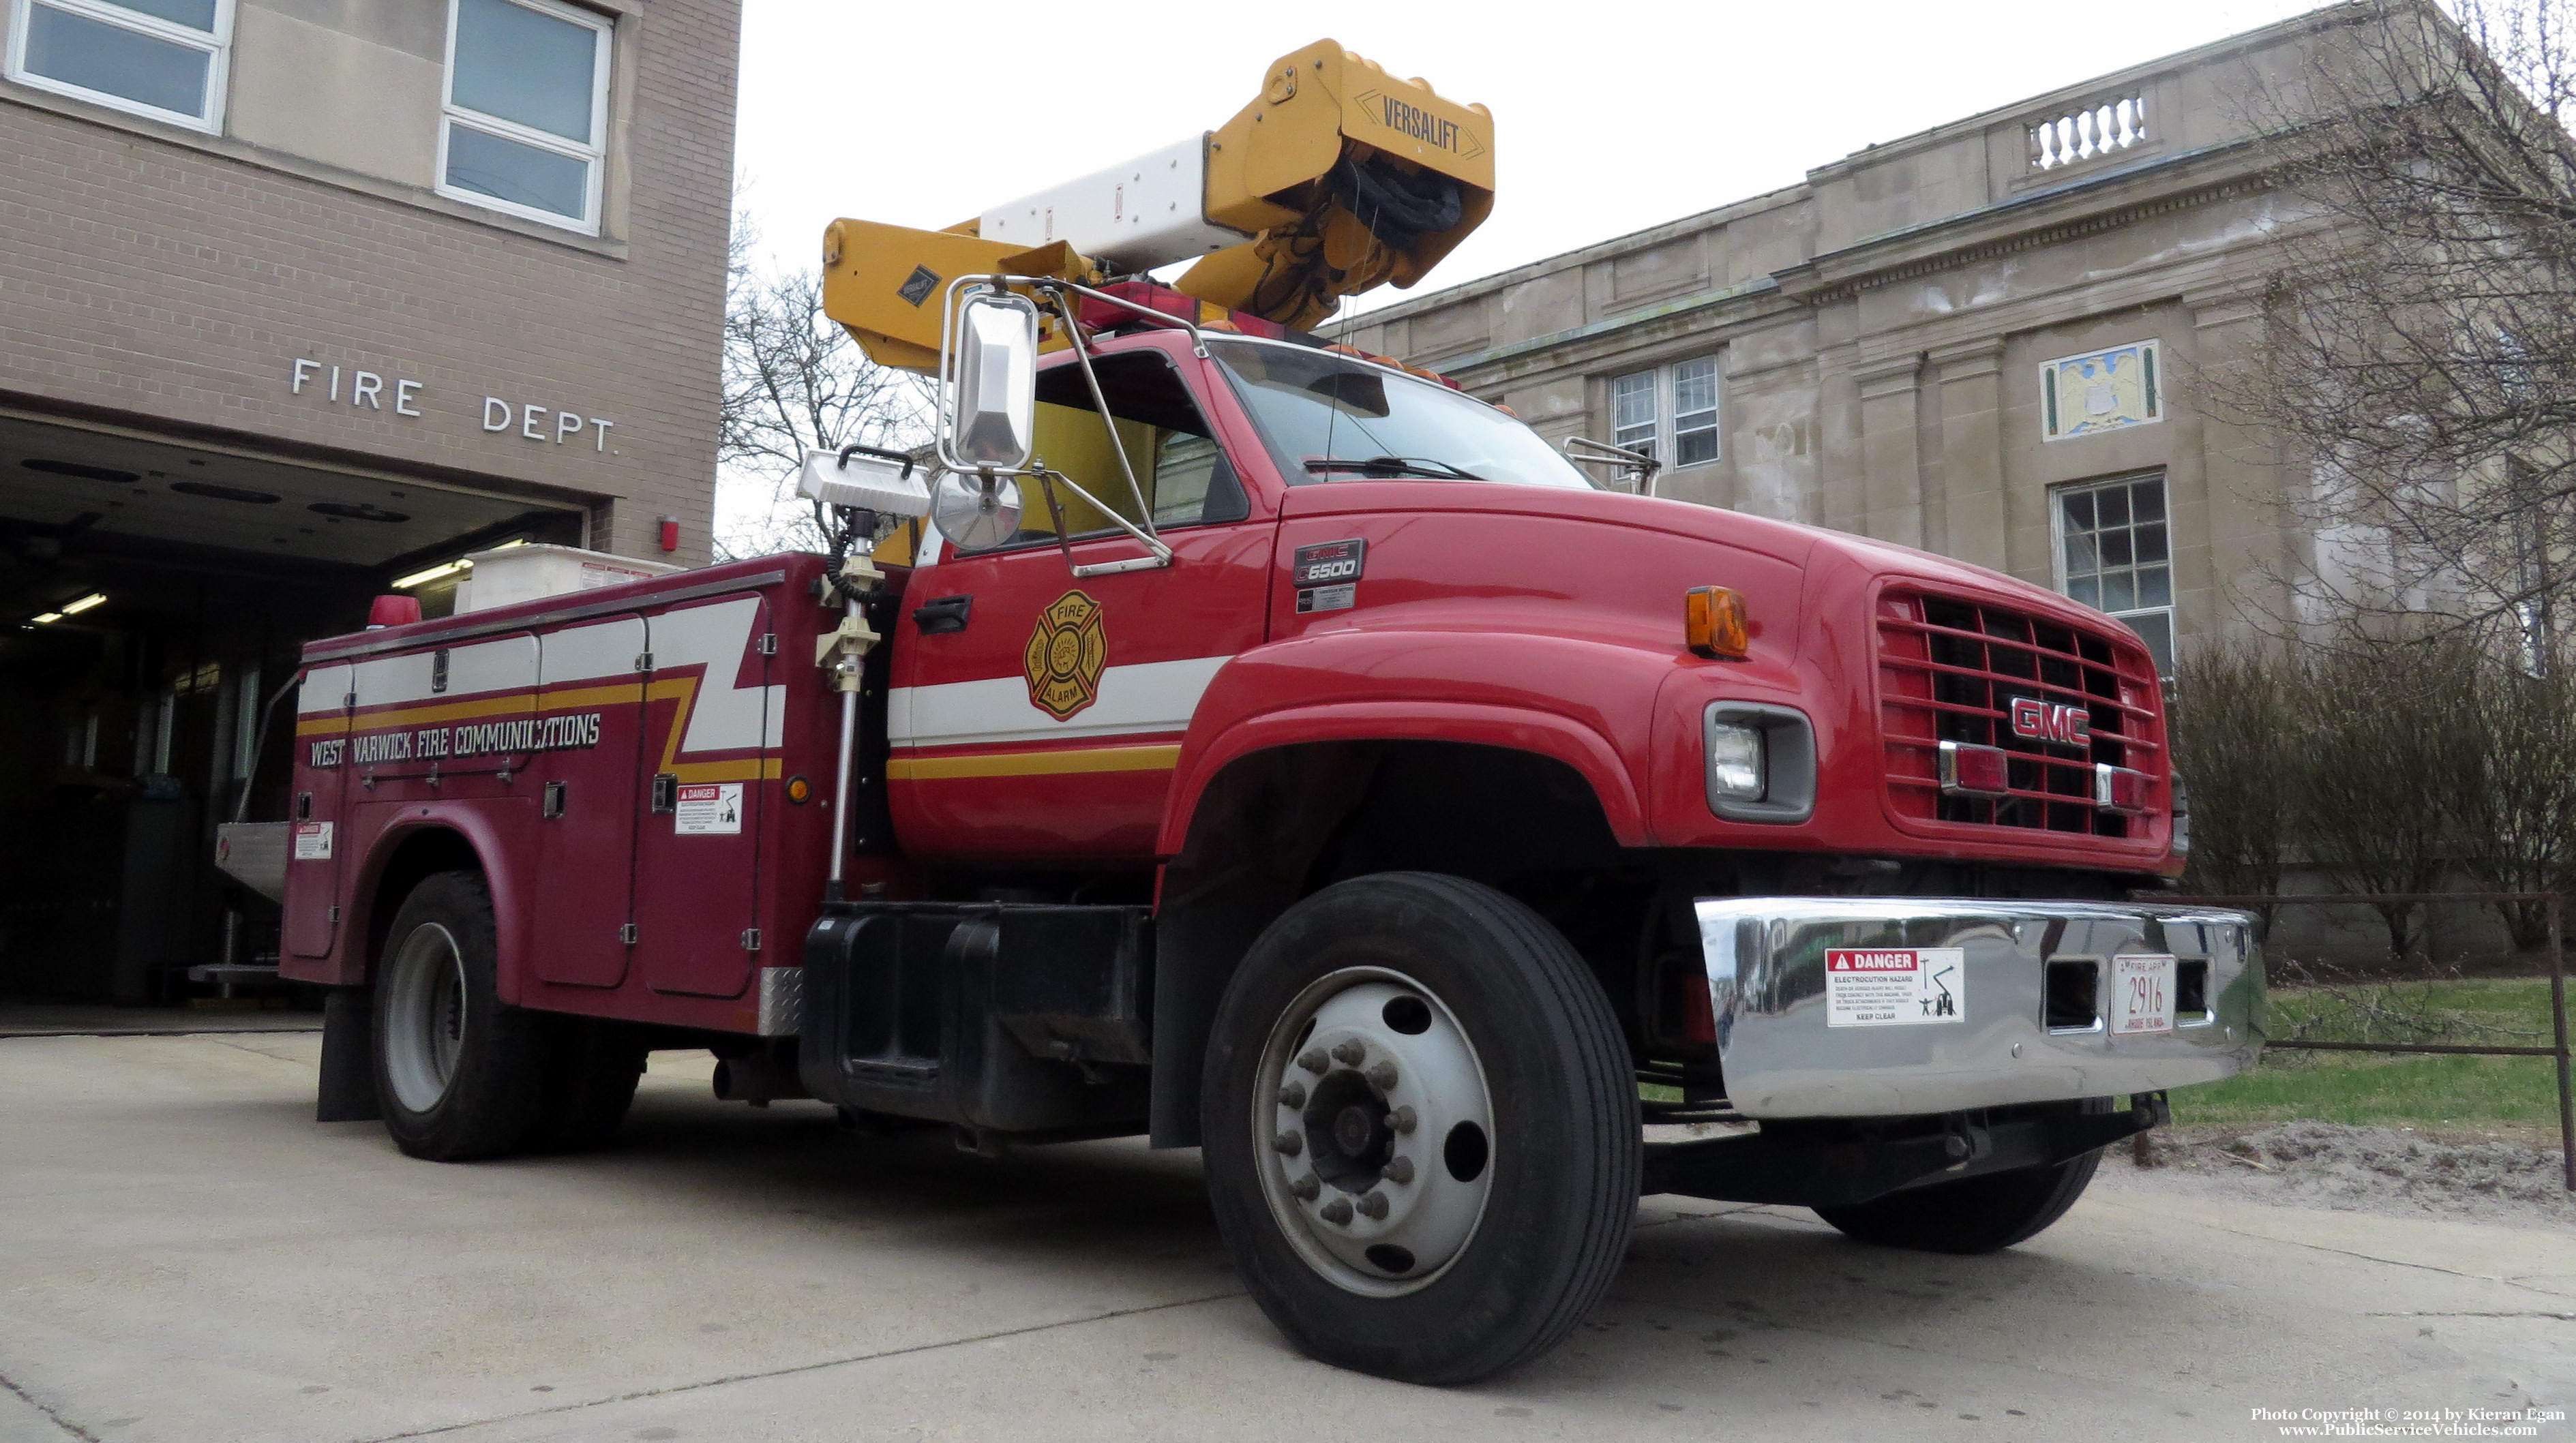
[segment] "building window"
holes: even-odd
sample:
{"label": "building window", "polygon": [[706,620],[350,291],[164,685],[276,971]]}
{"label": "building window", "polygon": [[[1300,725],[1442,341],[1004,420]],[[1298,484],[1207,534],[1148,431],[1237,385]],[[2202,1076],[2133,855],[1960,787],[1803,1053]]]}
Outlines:
{"label": "building window", "polygon": [[2149,647],[2163,676],[2173,673],[2174,633],[2169,531],[2164,476],[2159,474],[2057,487],[2053,512],[2062,591],[2075,601],[2100,609],[2130,626]]}
{"label": "building window", "polygon": [[232,24],[232,0],[15,0],[7,67],[11,80],[208,133],[220,133],[228,45]]}
{"label": "building window", "polygon": [[1719,459],[1719,384],[1716,358],[1710,355],[1616,377],[1611,382],[1613,444],[1663,460],[1671,467],[1688,467]]}
{"label": "building window", "polygon": [[2161,421],[2160,342],[2147,340],[2045,362],[2040,367],[2043,436],[2051,442]]}
{"label": "building window", "polygon": [[439,194],[596,235],[601,192],[612,23],[608,18],[546,0],[451,0],[446,105],[440,137]]}

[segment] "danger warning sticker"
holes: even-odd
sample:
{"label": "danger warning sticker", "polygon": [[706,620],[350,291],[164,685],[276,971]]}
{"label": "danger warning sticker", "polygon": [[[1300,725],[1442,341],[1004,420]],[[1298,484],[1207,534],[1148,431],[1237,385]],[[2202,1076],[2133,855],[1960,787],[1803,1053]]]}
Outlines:
{"label": "danger warning sticker", "polygon": [[292,856],[295,861],[332,859],[335,822],[296,822],[292,834]]}
{"label": "danger warning sticker", "polygon": [[1964,951],[1958,948],[1828,949],[1827,956],[1828,1025],[1834,1027],[1952,1023],[1964,1020]]}
{"label": "danger warning sticker", "polygon": [[676,835],[716,835],[739,834],[742,830],[743,783],[730,783],[681,785],[677,788],[674,825]]}

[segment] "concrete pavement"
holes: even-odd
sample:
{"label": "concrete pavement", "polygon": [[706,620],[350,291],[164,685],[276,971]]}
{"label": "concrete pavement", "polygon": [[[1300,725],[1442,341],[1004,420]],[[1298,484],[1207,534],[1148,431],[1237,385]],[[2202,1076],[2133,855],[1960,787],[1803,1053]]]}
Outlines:
{"label": "concrete pavement", "polygon": [[1132,1141],[1055,1147],[990,1162],[956,1153],[939,1134],[856,1139],[810,1103],[757,1111],[707,1098],[703,1057],[659,1055],[621,1146],[593,1156],[445,1167],[401,1158],[374,1125],[309,1122],[317,1038],[294,1035],[0,1039],[0,1440],[743,1440],[747,1439],[1658,1438],[2248,1439],[2280,1435],[2248,1409],[2569,1407],[2576,1398],[2576,1238],[2510,1228],[2210,1202],[2113,1179],[2035,1242],[1996,1258],[1954,1259],[1872,1250],[1845,1241],[1804,1212],[1651,1199],[1615,1293],[1561,1351],[1515,1374],[1470,1389],[1430,1391],[1332,1371],[1291,1353],[1243,1295],[1213,1235],[1193,1153],[1153,1154]]}

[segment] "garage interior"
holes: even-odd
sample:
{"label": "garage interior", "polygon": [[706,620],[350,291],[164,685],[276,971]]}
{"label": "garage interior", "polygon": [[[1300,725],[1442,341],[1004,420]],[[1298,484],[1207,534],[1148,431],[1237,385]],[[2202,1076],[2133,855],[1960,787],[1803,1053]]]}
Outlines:
{"label": "garage interior", "polygon": [[216,823],[284,817],[291,724],[261,725],[272,699],[294,679],[302,642],[363,627],[373,597],[396,590],[420,597],[426,616],[449,612],[463,555],[518,540],[581,545],[592,505],[326,466],[24,415],[0,414],[0,880],[0,1000],[163,1006],[233,992],[244,974],[189,975],[191,968],[274,966],[278,908],[213,868]]}

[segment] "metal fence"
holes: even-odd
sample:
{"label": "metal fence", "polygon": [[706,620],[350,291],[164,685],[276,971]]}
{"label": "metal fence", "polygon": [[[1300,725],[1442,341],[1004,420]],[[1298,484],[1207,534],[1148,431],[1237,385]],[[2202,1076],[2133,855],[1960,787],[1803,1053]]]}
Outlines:
{"label": "metal fence", "polygon": [[2562,894],[2523,892],[2458,892],[2452,893],[2327,894],[2155,897],[2157,901],[2258,909],[2290,905],[2375,905],[2539,903],[2547,906],[2547,954],[2554,1042],[2551,1046],[2487,1046],[2451,1044],[2349,1042],[2291,1039],[2266,1041],[2266,1048],[2380,1053],[2550,1057],[2554,1058],[2564,1185],[2576,1193],[2576,1084],[2572,1084],[2564,950]]}

